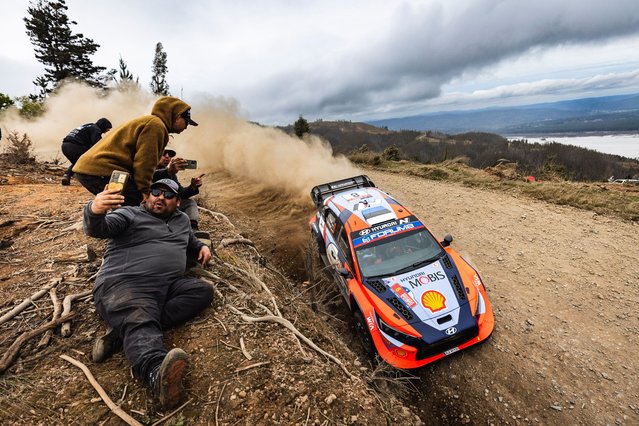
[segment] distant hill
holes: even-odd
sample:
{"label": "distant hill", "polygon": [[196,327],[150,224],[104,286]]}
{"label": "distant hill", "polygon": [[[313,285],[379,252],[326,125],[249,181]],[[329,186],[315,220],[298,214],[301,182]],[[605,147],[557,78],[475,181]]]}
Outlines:
{"label": "distant hill", "polygon": [[473,110],[432,113],[415,116],[370,121],[369,124],[394,130],[427,130],[443,132],[452,134],[473,131],[491,132],[504,135],[521,134],[538,134],[584,132],[630,132],[639,131],[639,94],[632,94],[590,98],[503,108],[492,108]]}
{"label": "distant hill", "polygon": [[[356,157],[360,156],[366,161],[374,162],[395,155],[401,158],[428,164],[438,163],[457,158],[465,158],[468,165],[477,168],[491,167],[505,160],[518,164],[518,172],[542,177],[557,176],[570,180],[581,181],[600,181],[612,176],[633,176],[639,174],[639,162],[619,156],[601,153],[583,148],[555,143],[529,143],[525,140],[511,141],[496,133],[482,132],[467,132],[451,135],[443,132],[407,130],[395,131],[377,127],[370,124],[346,121],[329,121],[319,120],[309,123],[311,133],[325,139],[331,146],[335,153],[348,155],[353,161],[359,161]],[[292,134],[294,127],[289,125],[280,129]]]}

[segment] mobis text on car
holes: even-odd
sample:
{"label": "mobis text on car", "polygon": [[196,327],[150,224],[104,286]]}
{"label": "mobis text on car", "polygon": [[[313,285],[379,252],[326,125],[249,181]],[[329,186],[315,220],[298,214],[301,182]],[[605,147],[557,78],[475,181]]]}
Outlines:
{"label": "mobis text on car", "polygon": [[354,315],[364,345],[371,354],[378,353],[384,361],[398,368],[417,368],[470,346],[484,341],[492,334],[494,319],[482,280],[477,271],[452,249],[450,235],[439,242],[421,221],[391,196],[377,188],[367,176],[363,175],[315,186],[310,193],[318,212],[310,220],[311,235],[316,241],[320,256],[337,283],[340,291]]}

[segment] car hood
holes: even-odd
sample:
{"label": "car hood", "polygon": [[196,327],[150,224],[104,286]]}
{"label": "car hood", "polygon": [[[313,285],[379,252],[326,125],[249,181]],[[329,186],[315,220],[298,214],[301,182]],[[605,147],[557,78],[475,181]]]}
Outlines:
{"label": "car hood", "polygon": [[[457,324],[461,310],[468,304],[466,293],[455,268],[444,268],[442,261],[438,260],[428,265],[404,274],[381,278],[381,282],[390,292],[385,291],[385,300],[410,324],[423,322],[437,329],[444,329],[451,324]],[[398,305],[394,298],[398,299],[403,307]],[[407,307],[409,314],[405,313]]]}

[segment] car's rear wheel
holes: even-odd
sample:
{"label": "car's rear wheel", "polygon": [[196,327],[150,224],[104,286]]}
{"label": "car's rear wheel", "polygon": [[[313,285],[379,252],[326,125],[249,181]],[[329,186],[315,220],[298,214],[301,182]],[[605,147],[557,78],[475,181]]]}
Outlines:
{"label": "car's rear wheel", "polygon": [[319,307],[327,304],[330,300],[334,299],[335,286],[325,270],[318,247],[318,243],[312,232],[307,245],[306,254],[306,272],[309,288],[310,307],[316,312],[319,312]]}

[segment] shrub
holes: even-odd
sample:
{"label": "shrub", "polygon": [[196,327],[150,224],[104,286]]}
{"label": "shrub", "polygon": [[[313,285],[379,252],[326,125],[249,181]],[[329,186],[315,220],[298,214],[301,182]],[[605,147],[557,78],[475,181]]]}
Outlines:
{"label": "shrub", "polygon": [[23,133],[21,137],[17,131],[11,131],[7,137],[8,146],[5,148],[5,152],[9,161],[18,164],[22,164],[31,163],[35,161],[32,151],[33,147],[30,139],[26,133]]}
{"label": "shrub", "polygon": [[382,156],[383,159],[387,161],[399,161],[400,159],[400,153],[399,149],[396,145],[392,145],[384,149]]}
{"label": "shrub", "polygon": [[381,164],[381,159],[380,155],[376,153],[371,151],[367,151],[355,150],[348,154],[349,160],[357,164],[367,164],[376,166]]}

